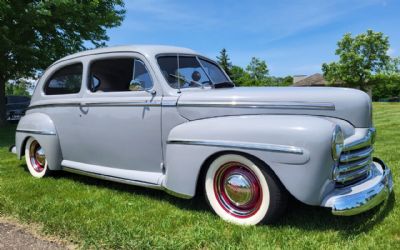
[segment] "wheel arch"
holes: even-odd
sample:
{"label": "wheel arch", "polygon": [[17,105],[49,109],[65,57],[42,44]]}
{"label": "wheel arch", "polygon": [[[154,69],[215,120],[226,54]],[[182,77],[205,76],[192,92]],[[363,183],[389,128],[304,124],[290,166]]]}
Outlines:
{"label": "wheel arch", "polygon": [[217,152],[216,152],[211,155],[206,159],[205,159],[200,168],[200,169],[196,182],[196,190],[194,196],[194,197],[200,194],[202,194],[203,190],[203,183],[202,182],[204,179],[208,169],[211,163],[220,156],[228,154],[235,154],[243,156],[249,159],[267,170],[274,174],[274,175],[280,183],[285,189],[287,191],[285,187],[280,179],[276,174],[274,170],[269,166],[267,162],[252,154],[251,153],[237,150],[222,150]]}

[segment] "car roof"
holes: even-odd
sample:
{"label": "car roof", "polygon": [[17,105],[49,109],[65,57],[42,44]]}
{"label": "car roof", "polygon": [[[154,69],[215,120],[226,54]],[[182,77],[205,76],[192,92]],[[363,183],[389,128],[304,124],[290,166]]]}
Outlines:
{"label": "car roof", "polygon": [[124,46],[117,46],[100,48],[88,50],[69,55],[63,58],[62,58],[52,64],[56,64],[62,61],[73,59],[79,57],[88,56],[97,54],[117,52],[136,52],[142,54],[147,57],[151,57],[155,56],[159,54],[168,53],[193,54],[199,54],[191,49],[181,47],[161,45],[126,45]]}

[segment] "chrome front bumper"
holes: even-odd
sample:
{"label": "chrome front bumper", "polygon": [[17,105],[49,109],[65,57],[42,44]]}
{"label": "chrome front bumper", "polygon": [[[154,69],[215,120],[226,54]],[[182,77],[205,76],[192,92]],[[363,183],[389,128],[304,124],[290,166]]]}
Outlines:
{"label": "chrome front bumper", "polygon": [[322,205],[326,207],[331,207],[333,215],[350,216],[364,212],[378,205],[388,198],[393,188],[393,184],[391,171],[379,158],[374,158],[368,178],[365,179],[353,185],[334,189],[323,201]]}

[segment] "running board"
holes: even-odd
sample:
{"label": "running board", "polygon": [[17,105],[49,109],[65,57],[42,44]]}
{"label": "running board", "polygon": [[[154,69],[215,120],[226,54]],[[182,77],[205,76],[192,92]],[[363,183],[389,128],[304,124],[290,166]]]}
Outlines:
{"label": "running board", "polygon": [[150,188],[155,189],[163,190],[163,187],[159,185],[152,183],[141,181],[134,180],[117,177],[100,174],[91,172],[89,172],[73,168],[67,167],[63,167],[63,170],[68,172],[86,176],[104,180],[116,182],[131,185],[146,187]]}

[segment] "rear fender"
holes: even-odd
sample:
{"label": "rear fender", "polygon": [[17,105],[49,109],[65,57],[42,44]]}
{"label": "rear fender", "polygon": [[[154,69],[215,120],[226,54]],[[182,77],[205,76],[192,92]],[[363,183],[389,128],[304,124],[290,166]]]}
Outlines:
{"label": "rear fender", "polygon": [[60,170],[61,168],[62,155],[59,140],[56,129],[53,122],[49,116],[45,114],[41,113],[32,113],[26,115],[22,117],[18,124],[16,132],[16,152],[19,159],[21,159],[25,154],[25,145],[29,137],[35,138],[44,149],[49,168],[49,169],[54,170]]}

